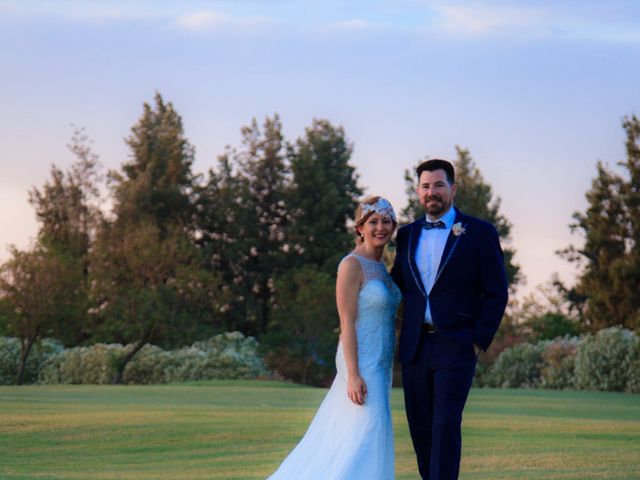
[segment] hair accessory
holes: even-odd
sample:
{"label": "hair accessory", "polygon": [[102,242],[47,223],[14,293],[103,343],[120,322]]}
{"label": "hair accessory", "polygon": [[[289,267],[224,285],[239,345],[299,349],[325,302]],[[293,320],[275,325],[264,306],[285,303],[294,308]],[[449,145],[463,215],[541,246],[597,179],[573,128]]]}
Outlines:
{"label": "hair accessory", "polygon": [[376,203],[372,204],[362,204],[361,206],[362,216],[364,216],[370,212],[374,212],[381,215],[390,217],[392,221],[397,222],[395,212],[391,204],[384,198],[380,198]]}

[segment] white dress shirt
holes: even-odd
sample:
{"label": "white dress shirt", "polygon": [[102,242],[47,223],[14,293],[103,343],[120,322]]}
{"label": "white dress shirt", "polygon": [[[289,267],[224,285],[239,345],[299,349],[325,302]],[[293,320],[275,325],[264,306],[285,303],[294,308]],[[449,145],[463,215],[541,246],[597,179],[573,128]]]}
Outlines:
{"label": "white dress shirt", "polygon": [[[433,287],[446,243],[448,237],[455,220],[456,214],[453,205],[442,217],[438,219],[445,223],[445,228],[433,228],[429,230],[423,229],[421,231],[416,250],[415,257],[417,267],[427,294],[430,292]],[[430,308],[428,295],[425,310],[425,323],[433,323]],[[426,214],[426,220],[430,222],[437,222]]]}

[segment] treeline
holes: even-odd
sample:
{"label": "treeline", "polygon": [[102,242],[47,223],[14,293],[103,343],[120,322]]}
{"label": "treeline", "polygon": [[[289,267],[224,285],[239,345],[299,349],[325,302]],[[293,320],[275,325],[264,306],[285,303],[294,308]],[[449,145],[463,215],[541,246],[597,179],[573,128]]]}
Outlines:
{"label": "treeline", "polygon": [[[153,104],[144,104],[143,112],[126,140],[131,154],[118,170],[104,174],[86,133],[78,128],[68,145],[76,160],[65,170],[53,165],[49,181],[29,193],[40,226],[34,244],[26,250],[12,249],[10,258],[0,267],[0,334],[21,340],[16,382],[22,383],[28,355],[39,338],[58,338],[66,348],[100,343],[129,345],[113,358],[113,382],[122,382],[126,366],[150,342],[164,349],[176,349],[230,330],[258,338],[267,368],[293,380],[321,385],[332,377],[338,322],[334,296],[336,267],[341,257],[353,247],[352,216],[364,189],[351,162],[353,147],[342,127],[316,118],[298,140],[285,140],[278,115],[243,127],[241,145],[227,148],[205,174],[192,171],[196,151],[185,135],[181,116],[157,93]],[[588,262],[578,283],[570,288],[556,282],[557,309],[552,305],[530,320],[551,330],[558,325],[545,320],[560,315],[573,332],[615,324],[635,329],[640,322],[637,293],[638,279],[638,121],[633,117],[624,123],[629,136],[629,178],[615,175],[601,166],[590,197],[616,211],[576,215],[588,238],[585,249],[568,249],[571,259],[582,256]],[[505,252],[505,265],[513,291],[523,278],[510,243],[512,225],[500,211],[500,199],[496,197],[467,150],[458,147],[455,162],[459,187],[456,202],[461,210],[492,222],[498,229]],[[409,205],[401,212],[404,223],[423,213],[415,196],[413,171],[404,172]],[[512,308],[496,345],[521,328],[518,309]],[[597,285],[615,285],[628,282],[609,299],[602,300]],[[599,216],[614,215],[615,226],[598,223]],[[608,315],[602,304],[616,309],[624,303],[623,314]]]}
{"label": "treeline", "polygon": [[[22,339],[17,381],[21,384],[25,362],[35,341],[42,337],[53,337],[70,346],[100,342],[135,345],[117,360],[115,382],[121,382],[125,366],[149,342],[171,349],[229,330],[260,337],[274,365],[287,359],[277,351],[287,351],[292,362],[300,356],[321,360],[327,358],[326,345],[335,343],[336,315],[333,296],[333,277],[339,257],[349,250],[352,241],[346,225],[362,192],[355,169],[349,162],[353,148],[342,129],[325,120],[314,120],[302,137],[291,143],[284,140],[278,115],[242,128],[242,142],[238,148],[228,148],[205,175],[193,172],[194,148],[185,136],[181,116],[157,93],[153,106],[145,103],[143,113],[126,140],[131,152],[129,160],[107,175],[108,195],[100,197],[104,186],[98,159],[82,129],[76,132],[69,147],[77,159],[66,172],[53,165],[50,178],[42,188],[34,188],[29,195],[40,225],[36,243],[25,252],[14,248],[10,259],[2,265],[0,313],[3,333]],[[299,380],[307,382],[314,380],[304,375]]]}
{"label": "treeline", "polygon": [[[22,383],[28,355],[38,338],[58,338],[66,347],[110,342],[130,346],[114,357],[113,382],[122,382],[126,366],[146,344],[152,343],[166,349],[178,348],[223,332],[236,331],[259,338],[267,368],[296,381],[321,385],[331,378],[339,324],[335,304],[335,274],[340,258],[353,248],[353,234],[348,230],[355,208],[363,193],[355,167],[350,163],[353,147],[342,128],[324,120],[314,120],[298,140],[286,141],[277,115],[241,128],[242,144],[227,149],[204,175],[193,171],[195,151],[184,132],[182,118],[158,93],[153,104],[144,104],[143,112],[126,141],[130,149],[130,158],[104,178],[97,158],[83,129],[76,130],[69,146],[76,159],[66,171],[53,165],[49,181],[29,193],[40,227],[34,247],[23,251],[14,248],[0,271],[0,333],[22,341],[16,381]],[[500,225],[503,241],[509,242],[510,224],[498,211],[499,204],[466,150],[458,149],[458,182],[465,182],[464,195],[459,196],[460,207]],[[519,280],[517,267],[508,255],[507,264],[515,284]],[[413,218],[413,211],[405,210],[405,222]]]}

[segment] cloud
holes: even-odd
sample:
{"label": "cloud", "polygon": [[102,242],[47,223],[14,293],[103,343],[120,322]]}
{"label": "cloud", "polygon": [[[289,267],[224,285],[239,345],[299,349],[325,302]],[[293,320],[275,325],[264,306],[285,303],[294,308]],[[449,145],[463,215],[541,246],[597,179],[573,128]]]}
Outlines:
{"label": "cloud", "polygon": [[339,29],[350,30],[364,30],[373,27],[371,23],[365,20],[361,19],[351,19],[347,20],[335,22],[329,25],[330,27]]}
{"label": "cloud", "polygon": [[0,0],[0,14],[8,14],[24,18],[36,17],[37,18],[57,20],[61,19],[76,22],[113,22],[162,19],[163,15],[159,12],[152,9],[145,9],[143,5],[139,6],[122,4],[118,2],[99,4],[88,1],[83,3],[67,1],[49,2],[17,2]]}
{"label": "cloud", "polygon": [[222,13],[209,11],[200,12],[183,15],[177,18],[176,22],[178,26],[186,29],[195,31],[204,30],[226,23],[230,20],[230,16]]}
{"label": "cloud", "polygon": [[251,28],[268,23],[270,19],[261,16],[243,17],[230,15],[222,12],[210,11],[202,11],[198,12],[186,14],[177,17],[176,24],[181,28],[191,31],[203,31],[210,30],[222,27],[245,28]]}
{"label": "cloud", "polygon": [[221,28],[242,29],[249,29],[271,22],[271,18],[255,15],[244,15],[210,10],[194,11],[189,12],[188,5],[158,2],[147,0],[115,0],[111,2],[104,2],[86,1],[85,3],[68,0],[58,0],[58,2],[43,3],[29,2],[19,3],[9,0],[0,0],[0,13],[19,15],[26,17],[35,16],[53,18],[60,18],[76,22],[88,22],[113,23],[131,21],[151,21],[159,24],[176,26],[181,29],[189,31],[204,31]]}
{"label": "cloud", "polygon": [[68,14],[69,19],[81,21],[85,20],[90,21],[104,21],[109,22],[145,20],[162,18],[158,15],[150,13],[137,13],[127,12],[123,10],[111,9],[113,10],[100,10],[80,12],[73,12]]}
{"label": "cloud", "polygon": [[536,3],[494,1],[490,0],[480,1],[459,0],[455,2],[439,0],[425,0],[421,3],[433,13],[431,28],[447,34],[473,36],[508,35],[512,37],[557,37],[604,42],[640,42],[640,34],[633,19],[639,15],[637,8],[628,8],[623,14],[605,5],[587,1],[579,7],[562,3],[541,1]]}
{"label": "cloud", "polygon": [[446,32],[473,35],[483,35],[495,33],[518,31],[541,32],[548,31],[550,27],[551,12],[541,8],[508,6],[504,7],[478,4],[474,6],[461,4],[438,4],[433,7],[437,16],[436,25]]}

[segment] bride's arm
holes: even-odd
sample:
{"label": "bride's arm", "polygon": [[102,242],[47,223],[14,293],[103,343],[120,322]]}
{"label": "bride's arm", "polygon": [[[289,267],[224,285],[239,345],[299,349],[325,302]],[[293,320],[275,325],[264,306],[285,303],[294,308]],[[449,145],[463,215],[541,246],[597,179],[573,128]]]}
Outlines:
{"label": "bride's arm", "polygon": [[348,378],[347,392],[350,399],[356,404],[360,405],[364,404],[366,393],[366,384],[359,374],[357,351],[357,340],[355,328],[355,323],[357,315],[357,304],[358,294],[363,281],[363,273],[358,261],[352,257],[348,257],[339,265],[336,286],[336,295],[337,307],[340,320],[341,338],[347,368]]}

